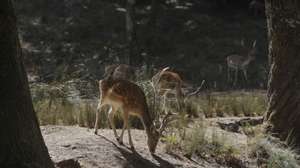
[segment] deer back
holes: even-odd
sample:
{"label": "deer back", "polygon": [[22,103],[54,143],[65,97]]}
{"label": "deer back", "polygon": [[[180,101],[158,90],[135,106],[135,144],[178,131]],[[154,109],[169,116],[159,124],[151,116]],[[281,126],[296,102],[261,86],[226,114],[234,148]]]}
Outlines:
{"label": "deer back", "polygon": [[148,108],[145,95],[141,88],[135,84],[131,82],[126,80],[109,78],[109,79],[100,80],[99,85],[100,92],[101,96],[100,96],[104,104],[116,105],[117,106],[125,109],[136,115],[141,115],[144,113],[148,113]]}
{"label": "deer back", "polygon": [[133,67],[129,65],[123,64],[113,64],[105,67],[105,71],[104,75],[106,78],[109,74],[110,75],[115,79],[120,79],[134,81],[136,77],[135,73],[136,69]]}

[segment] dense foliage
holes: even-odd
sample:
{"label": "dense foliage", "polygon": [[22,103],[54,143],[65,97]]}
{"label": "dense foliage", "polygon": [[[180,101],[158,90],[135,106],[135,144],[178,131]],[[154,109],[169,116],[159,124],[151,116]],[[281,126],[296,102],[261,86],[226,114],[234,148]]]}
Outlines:
{"label": "dense foliage", "polygon": [[[235,53],[241,54],[246,49],[241,46],[241,40],[244,39],[246,48],[251,46],[252,41],[257,40],[258,51],[256,59],[248,68],[250,81],[248,87],[265,87],[266,83],[267,62],[266,49],[266,27],[264,15],[255,15],[249,8],[249,1],[238,2],[234,1],[184,0],[175,0],[173,1],[159,1],[155,11],[151,9],[152,5],[151,1],[139,1],[135,4],[136,42],[138,53],[142,60],[137,66],[145,64],[160,68],[167,65],[172,67],[185,77],[183,78],[200,84],[203,78],[207,81],[207,86],[211,88],[224,89],[229,88],[232,84],[227,82],[227,68],[225,60],[227,55]],[[118,62],[125,63],[128,55],[128,44],[126,38],[126,1],[91,0],[87,1],[77,0],[60,1],[56,0],[34,0],[29,3],[25,1],[17,1],[17,12],[19,16],[19,25],[28,70],[37,75],[41,81],[60,81],[74,78],[89,79],[97,79],[101,78],[105,64]],[[240,86],[245,87],[241,74]]]}

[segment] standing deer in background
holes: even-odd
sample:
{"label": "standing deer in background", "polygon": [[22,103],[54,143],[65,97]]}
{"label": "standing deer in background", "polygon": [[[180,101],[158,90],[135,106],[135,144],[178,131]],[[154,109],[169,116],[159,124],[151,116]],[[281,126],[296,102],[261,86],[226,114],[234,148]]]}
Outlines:
{"label": "standing deer in background", "polygon": [[136,68],[132,66],[124,64],[113,64],[105,66],[104,78],[105,77],[109,75],[112,75],[112,78],[117,79],[122,79],[126,80],[133,81],[136,79]]}
{"label": "standing deer in background", "polygon": [[[157,129],[154,125],[154,120],[151,115],[148,107],[145,95],[141,88],[135,84],[129,81],[121,79],[117,79],[113,78],[114,71],[110,73],[105,79],[99,81],[100,98],[99,103],[97,108],[95,126],[95,134],[97,134],[98,124],[98,117],[100,109],[105,105],[110,105],[111,107],[108,116],[109,121],[112,128],[115,136],[117,140],[120,144],[123,144],[123,135],[126,128],[127,128],[128,132],[129,143],[133,151],[134,147],[132,140],[130,130],[129,115],[133,115],[139,117],[145,129],[148,139],[147,141],[150,152],[154,154],[159,139],[167,124],[169,120],[170,114],[167,114],[164,118],[161,123],[160,128]],[[115,113],[119,108],[123,115],[123,128],[120,136],[118,137],[113,119]]]}
{"label": "standing deer in background", "polygon": [[178,109],[182,109],[184,105],[184,95],[182,90],[182,86],[183,82],[180,76],[176,73],[169,70],[169,67],[167,67],[165,68],[156,74],[152,77],[152,83],[155,93],[162,97],[163,97],[163,108],[165,111],[166,107],[166,100],[169,94],[175,94],[176,100],[177,101]]}
{"label": "standing deer in background", "polygon": [[[227,64],[228,68],[228,80],[230,80],[230,69],[233,69],[235,72],[234,86],[236,85],[238,77],[238,73],[240,69],[243,73],[244,77],[247,83],[248,80],[247,73],[248,64],[249,66],[250,62],[254,60],[255,59],[256,51],[256,41],[254,41],[252,45],[252,48],[248,51],[247,55],[243,55],[245,56],[234,54],[236,55],[230,55],[226,57]],[[243,40],[242,42],[242,46],[244,46]]]}
{"label": "standing deer in background", "polygon": [[263,1],[264,0],[258,1],[260,0],[252,0],[249,4],[249,8],[254,14],[254,16],[258,16],[259,14],[264,15],[265,13],[265,5]]}

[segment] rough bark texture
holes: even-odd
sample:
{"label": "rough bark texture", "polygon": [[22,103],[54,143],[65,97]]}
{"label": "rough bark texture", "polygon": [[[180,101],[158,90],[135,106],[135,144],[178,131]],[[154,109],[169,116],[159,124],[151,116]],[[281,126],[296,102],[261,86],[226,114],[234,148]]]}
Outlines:
{"label": "rough bark texture", "polygon": [[0,168],[50,168],[54,167],[51,161],[40,131],[37,119],[33,109],[26,75],[22,61],[16,26],[16,19],[11,0],[2,0],[0,3],[0,79],[1,83],[0,90],[0,156]]}
{"label": "rough bark texture", "polygon": [[268,98],[269,104],[265,119],[267,122],[267,130],[273,133],[290,144],[300,147],[300,1],[296,0],[266,0],[266,11],[268,24],[269,44],[269,49],[270,71],[268,87]]}

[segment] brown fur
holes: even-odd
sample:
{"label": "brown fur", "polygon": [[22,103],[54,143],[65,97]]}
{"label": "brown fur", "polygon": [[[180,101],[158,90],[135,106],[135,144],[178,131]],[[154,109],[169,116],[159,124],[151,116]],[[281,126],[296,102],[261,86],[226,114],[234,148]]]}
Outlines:
{"label": "brown fur", "polygon": [[129,65],[123,64],[112,64],[105,67],[104,77],[106,77],[110,75],[112,75],[112,78],[115,79],[120,79],[134,81],[136,77],[135,74],[135,68]]}
{"label": "brown fur", "polygon": [[[131,138],[130,130],[128,121],[129,115],[133,115],[138,116],[141,120],[143,124],[147,134],[148,138],[148,145],[150,152],[154,153],[160,135],[158,131],[154,128],[153,124],[153,120],[149,112],[147,103],[145,95],[141,88],[135,84],[129,81],[121,79],[114,79],[110,76],[107,77],[109,78],[99,81],[100,99],[98,106],[96,115],[95,130],[95,134],[97,134],[98,124],[98,114],[102,106],[106,105],[110,105],[111,109],[109,113],[109,118],[110,124],[114,132],[116,138],[121,145],[123,142],[123,134],[126,127],[128,131],[129,142],[132,149],[134,148]],[[113,120],[113,114],[119,109],[122,111],[124,124],[120,137],[118,137]]]}
{"label": "brown fur", "polygon": [[184,95],[182,91],[182,86],[183,82],[181,78],[178,73],[172,72],[166,68],[154,75],[152,79],[152,83],[154,84],[155,90],[158,95],[164,97],[164,109],[167,96],[168,93],[170,93],[170,91],[175,90],[175,94],[178,106],[179,110],[180,109],[183,107],[183,103]]}

